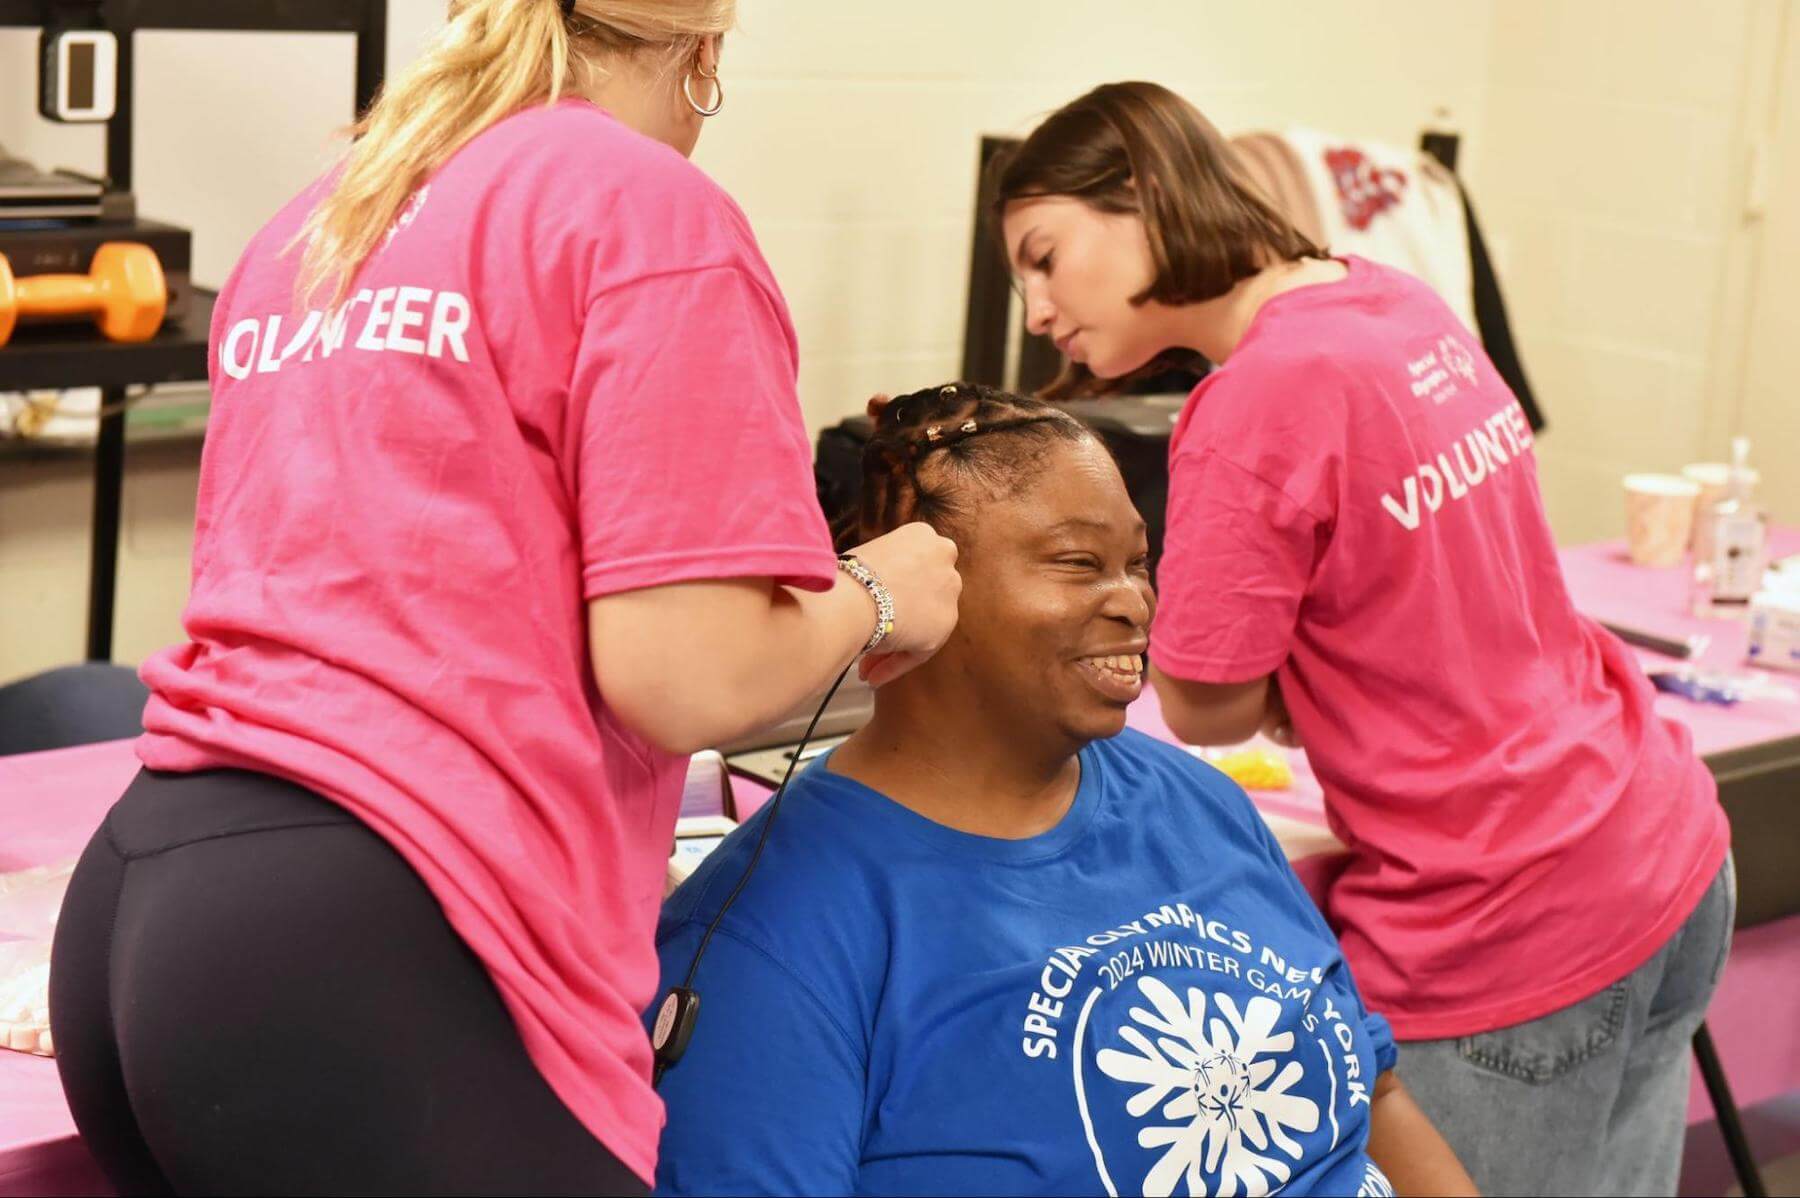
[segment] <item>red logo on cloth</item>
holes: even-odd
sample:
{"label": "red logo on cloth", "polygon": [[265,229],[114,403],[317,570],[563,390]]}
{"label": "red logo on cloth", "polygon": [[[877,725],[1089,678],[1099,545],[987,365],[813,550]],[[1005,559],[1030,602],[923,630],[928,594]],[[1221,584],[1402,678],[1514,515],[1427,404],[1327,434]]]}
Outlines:
{"label": "red logo on cloth", "polygon": [[1324,160],[1337,190],[1343,215],[1349,226],[1358,231],[1366,230],[1375,216],[1401,202],[1407,182],[1405,173],[1396,169],[1379,167],[1358,149],[1346,147],[1325,150]]}

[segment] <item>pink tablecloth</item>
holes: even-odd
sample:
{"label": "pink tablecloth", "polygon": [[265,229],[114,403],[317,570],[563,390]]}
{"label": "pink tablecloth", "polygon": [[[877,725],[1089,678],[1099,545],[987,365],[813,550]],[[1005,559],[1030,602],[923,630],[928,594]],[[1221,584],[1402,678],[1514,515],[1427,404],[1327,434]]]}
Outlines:
{"label": "pink tablecloth", "polygon": [[[73,860],[138,768],[129,740],[0,759],[0,872]],[[52,1060],[0,1050],[0,1195],[63,1195],[111,1193],[103,1177],[77,1138]]]}
{"label": "pink tablecloth", "polygon": [[[1800,1089],[1800,1023],[1795,1006],[1800,987],[1800,916],[1740,933],[1708,1021],[1741,1105]],[[0,759],[0,872],[72,860],[137,768],[129,741]],[[0,1050],[0,1195],[107,1193],[105,1182],[77,1139],[51,1061]],[[1684,615],[1685,576],[1681,570],[1648,571],[1632,566],[1617,545],[1601,545],[1566,551],[1562,559],[1570,587],[1584,611],[1661,633],[1707,632],[1714,640],[1702,664],[1737,669],[1746,635],[1741,624],[1728,620],[1693,621]],[[1726,710],[1665,696],[1658,707],[1693,728],[1698,751],[1707,754],[1800,734],[1800,706],[1759,700]],[[1292,790],[1253,795],[1258,807],[1271,814],[1322,824],[1322,794],[1302,754],[1295,754],[1296,782]],[[1321,854],[1297,858],[1295,868],[1314,895],[1320,894],[1342,860]],[[1170,738],[1152,694],[1145,696],[1130,712],[1130,724],[1150,734]],[[739,814],[747,814],[767,798],[769,788],[734,778]],[[1712,1111],[1696,1079],[1689,1118],[1708,1119]],[[1800,553],[1800,532],[1786,531],[1777,535],[1777,553]],[[1799,689],[1800,676],[1779,676]],[[1645,654],[1647,664],[1668,660]]]}
{"label": "pink tablecloth", "polygon": [[[1749,629],[1741,614],[1698,619],[1687,613],[1688,574],[1685,568],[1649,569],[1632,565],[1621,541],[1566,549],[1560,555],[1565,579],[1580,608],[1595,619],[1630,626],[1661,635],[1684,637],[1701,634],[1711,639],[1708,648],[1694,663],[1707,670],[1747,672],[1743,664]],[[1696,751],[1702,756],[1800,735],[1800,704],[1770,699],[1747,700],[1731,707],[1692,702],[1676,695],[1659,696],[1658,711],[1687,725],[1693,731]],[[1776,557],[1800,554],[1800,529],[1776,529],[1772,536],[1772,549]],[[1800,672],[1748,671],[1800,693]],[[1671,668],[1679,664],[1669,657],[1641,650],[1638,656],[1649,668]]]}

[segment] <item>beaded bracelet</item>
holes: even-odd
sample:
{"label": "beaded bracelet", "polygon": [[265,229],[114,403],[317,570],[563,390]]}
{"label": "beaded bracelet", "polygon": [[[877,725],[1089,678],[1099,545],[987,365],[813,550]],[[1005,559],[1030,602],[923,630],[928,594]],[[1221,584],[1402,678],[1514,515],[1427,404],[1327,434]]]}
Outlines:
{"label": "beaded bracelet", "polygon": [[838,568],[848,574],[867,590],[877,605],[877,617],[874,630],[861,652],[865,654],[874,650],[893,632],[895,615],[893,597],[875,574],[854,555],[846,554],[838,558]]}

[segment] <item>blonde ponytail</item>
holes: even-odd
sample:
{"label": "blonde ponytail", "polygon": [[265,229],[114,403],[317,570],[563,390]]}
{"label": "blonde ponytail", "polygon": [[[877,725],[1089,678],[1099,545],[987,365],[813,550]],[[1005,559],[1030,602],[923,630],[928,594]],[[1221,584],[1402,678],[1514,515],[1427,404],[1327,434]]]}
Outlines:
{"label": "blonde ponytail", "polygon": [[352,129],[355,139],[333,189],[314,209],[289,247],[305,246],[298,282],[298,307],[308,307],[320,289],[331,284],[330,309],[344,301],[356,276],[418,187],[461,147],[505,117],[534,104],[554,102],[599,80],[608,56],[661,48],[672,54],[690,52],[701,37],[726,32],[734,22],[735,0],[576,0],[571,18],[565,21],[560,0],[451,0],[448,23],[422,56],[387,84],[377,101]]}

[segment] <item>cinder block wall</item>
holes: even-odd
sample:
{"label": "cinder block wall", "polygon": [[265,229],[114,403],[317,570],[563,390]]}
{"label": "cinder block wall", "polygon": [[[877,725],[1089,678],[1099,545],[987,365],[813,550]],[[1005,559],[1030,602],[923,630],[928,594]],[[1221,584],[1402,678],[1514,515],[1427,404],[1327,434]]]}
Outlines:
{"label": "cinder block wall", "polygon": [[[1540,445],[1553,522],[1566,542],[1618,534],[1618,475],[1627,468],[1677,466],[1721,442],[1728,425],[1710,417],[1732,384],[1719,331],[1744,289],[1732,269],[1744,119],[1741,77],[1755,56],[1755,24],[1771,0],[1720,0],[1699,23],[1676,1],[1569,5],[1550,0],[1393,0],[1375,8],[1342,0],[1132,0],[920,0],[904,6],[830,0],[741,0],[742,27],[725,46],[726,111],[707,129],[695,158],[745,206],[793,309],[802,345],[801,401],[814,430],[858,409],[871,391],[906,389],[953,377],[958,367],[977,140],[983,132],[1024,132],[1046,111],[1102,80],[1149,77],[1184,91],[1227,132],[1304,123],[1358,137],[1410,144],[1438,108],[1448,108],[1465,135],[1465,169],[1498,252],[1527,360],[1554,425]],[[254,228],[330,159],[332,131],[348,120],[352,69],[347,39],[326,35],[152,34],[139,46],[139,190],[145,213],[193,225],[199,280],[217,286]],[[0,464],[0,682],[76,658],[82,653],[89,502],[85,463]],[[127,486],[116,655],[131,663],[176,638],[186,589],[195,453],[164,450],[134,455]],[[0,144],[37,161],[99,169],[100,135],[38,122],[30,95],[32,34],[0,33]],[[412,55],[442,19],[442,0],[392,0],[390,62]]]}

